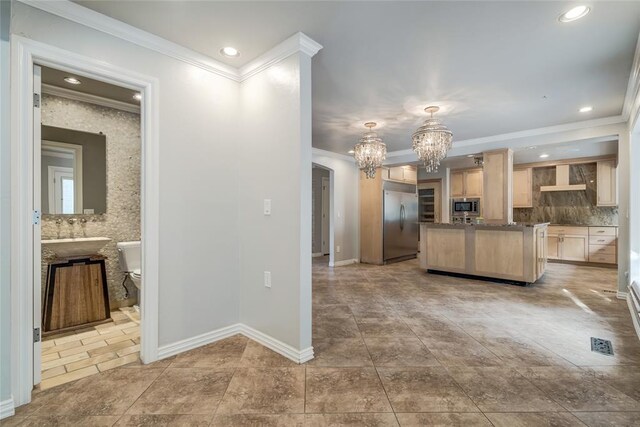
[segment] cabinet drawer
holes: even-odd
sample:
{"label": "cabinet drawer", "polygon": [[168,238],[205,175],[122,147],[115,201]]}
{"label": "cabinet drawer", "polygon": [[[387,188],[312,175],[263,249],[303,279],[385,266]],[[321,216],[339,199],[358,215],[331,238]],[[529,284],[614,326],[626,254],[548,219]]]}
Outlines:
{"label": "cabinet drawer", "polygon": [[598,255],[590,255],[589,257],[589,261],[592,262],[599,263],[616,264],[617,260],[615,254],[600,254]]}
{"label": "cabinet drawer", "polygon": [[616,253],[616,246],[614,245],[590,245],[589,248],[589,252],[590,256],[597,255],[615,255]]}
{"label": "cabinet drawer", "polygon": [[616,227],[589,227],[589,235],[592,236],[615,236],[616,234]]}
{"label": "cabinet drawer", "polygon": [[589,244],[592,245],[615,245],[616,240],[616,236],[614,234],[613,236],[609,235],[595,236],[591,235],[589,238]]}
{"label": "cabinet drawer", "polygon": [[589,227],[561,226],[548,226],[548,234],[553,235],[557,235],[561,234],[566,235],[585,236],[589,236]]}

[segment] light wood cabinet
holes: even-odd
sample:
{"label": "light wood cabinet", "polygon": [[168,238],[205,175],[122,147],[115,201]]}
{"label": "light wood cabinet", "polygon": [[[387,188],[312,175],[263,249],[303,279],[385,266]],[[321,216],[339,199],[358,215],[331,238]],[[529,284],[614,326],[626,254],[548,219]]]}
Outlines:
{"label": "light wood cabinet", "polygon": [[615,160],[611,159],[612,160],[603,160],[597,162],[597,206],[618,206],[617,193],[617,168]]}
{"label": "light wood cabinet", "polygon": [[617,261],[616,255],[617,237],[617,228],[613,226],[609,227],[552,226],[548,226],[547,251],[548,259],[567,261],[599,263],[615,264]]}
{"label": "light wood cabinet", "polygon": [[483,153],[484,164],[483,167],[483,216],[486,223],[493,224],[508,224],[512,222],[513,216],[513,151],[509,149],[497,150]]}
{"label": "light wood cabinet", "polygon": [[524,169],[514,169],[513,174],[513,208],[525,208],[533,206],[532,172],[532,168],[526,168]]}
{"label": "light wood cabinet", "polygon": [[382,177],[385,180],[406,183],[413,184],[417,184],[417,167],[413,165],[407,165],[403,166],[400,166],[385,168]]}
{"label": "light wood cabinet", "polygon": [[481,198],[483,195],[483,173],[482,169],[471,169],[467,170],[459,170],[451,172],[450,177],[450,196],[453,198],[461,198],[466,197]]}

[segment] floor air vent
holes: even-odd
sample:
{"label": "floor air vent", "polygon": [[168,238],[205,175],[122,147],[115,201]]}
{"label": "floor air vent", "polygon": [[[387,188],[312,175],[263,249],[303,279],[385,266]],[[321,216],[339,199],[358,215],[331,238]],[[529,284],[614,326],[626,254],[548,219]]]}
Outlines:
{"label": "floor air vent", "polygon": [[613,350],[611,341],[599,338],[591,337],[591,351],[596,352],[606,355],[613,355]]}

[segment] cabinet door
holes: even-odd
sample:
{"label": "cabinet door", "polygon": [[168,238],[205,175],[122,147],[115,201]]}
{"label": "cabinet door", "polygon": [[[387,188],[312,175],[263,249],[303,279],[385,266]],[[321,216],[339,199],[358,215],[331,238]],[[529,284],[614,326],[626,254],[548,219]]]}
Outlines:
{"label": "cabinet door", "polygon": [[532,171],[531,167],[526,169],[516,170],[513,171],[513,208],[522,207],[532,207]]}
{"label": "cabinet door", "polygon": [[588,236],[563,236],[561,244],[562,245],[561,252],[561,259],[573,261],[588,261]]}
{"label": "cabinet door", "polygon": [[417,168],[416,168],[412,166],[406,166],[402,169],[404,169],[404,181],[411,184],[417,184]]}
{"label": "cabinet door", "polygon": [[465,182],[464,189],[465,197],[482,197],[483,193],[483,174],[482,170],[475,170],[471,171],[465,172]]}
{"label": "cabinet door", "polygon": [[450,196],[453,197],[464,197],[464,172],[452,172],[450,175],[450,187],[451,185]]}
{"label": "cabinet door", "polygon": [[403,167],[393,167],[389,169],[389,178],[390,180],[399,181],[403,181],[404,179],[404,172]]}
{"label": "cabinet door", "polygon": [[547,258],[550,259],[559,259],[559,243],[560,245],[559,239],[557,235],[548,235],[547,238]]}
{"label": "cabinet door", "polygon": [[597,206],[617,206],[618,203],[617,198],[617,170],[615,160],[597,161]]}

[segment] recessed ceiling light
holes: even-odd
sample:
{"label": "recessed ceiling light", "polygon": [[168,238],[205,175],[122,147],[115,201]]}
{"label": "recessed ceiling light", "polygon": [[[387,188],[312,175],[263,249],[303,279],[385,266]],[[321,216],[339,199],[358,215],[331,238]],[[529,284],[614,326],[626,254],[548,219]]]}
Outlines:
{"label": "recessed ceiling light", "polygon": [[238,50],[232,47],[225,47],[220,50],[220,53],[224,56],[228,57],[233,58],[240,56],[240,54]]}
{"label": "recessed ceiling light", "polygon": [[81,81],[73,77],[66,77],[65,76],[64,81],[70,84],[77,85],[81,84]]}
{"label": "recessed ceiling light", "polygon": [[538,147],[534,146],[531,146],[527,147],[527,149],[532,150],[532,149],[536,149]]}
{"label": "recessed ceiling light", "polygon": [[348,154],[353,154],[356,152],[354,150],[350,150],[349,149]]}
{"label": "recessed ceiling light", "polygon": [[136,101],[141,101],[142,97],[141,93],[136,93],[133,95],[133,99],[138,100]]}
{"label": "recessed ceiling light", "polygon": [[594,109],[593,108],[592,106],[586,106],[579,109],[580,114],[581,113],[585,113],[590,112]]}
{"label": "recessed ceiling light", "polygon": [[549,157],[549,154],[542,154],[538,157],[542,158],[546,158]]}
{"label": "recessed ceiling light", "polygon": [[564,13],[559,16],[558,20],[563,23],[571,22],[581,18],[585,16],[590,12],[590,8],[587,6],[581,5],[573,8]]}

